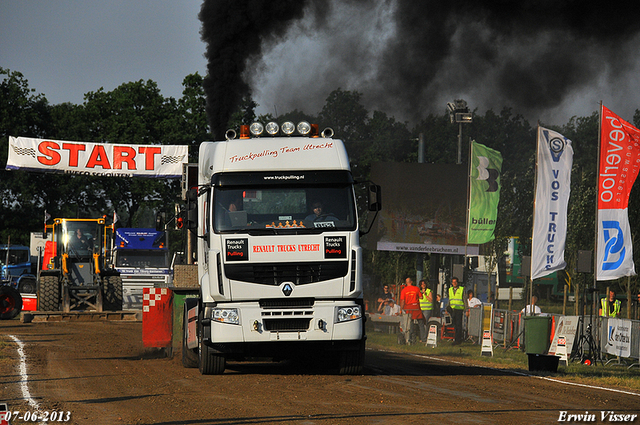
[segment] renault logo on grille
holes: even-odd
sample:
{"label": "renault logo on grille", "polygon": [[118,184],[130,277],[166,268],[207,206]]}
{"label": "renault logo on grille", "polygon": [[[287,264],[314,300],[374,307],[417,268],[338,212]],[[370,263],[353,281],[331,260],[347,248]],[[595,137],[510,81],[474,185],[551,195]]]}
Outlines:
{"label": "renault logo on grille", "polygon": [[289,296],[292,293],[293,289],[292,285],[289,283],[285,283],[282,288],[282,290],[285,296]]}

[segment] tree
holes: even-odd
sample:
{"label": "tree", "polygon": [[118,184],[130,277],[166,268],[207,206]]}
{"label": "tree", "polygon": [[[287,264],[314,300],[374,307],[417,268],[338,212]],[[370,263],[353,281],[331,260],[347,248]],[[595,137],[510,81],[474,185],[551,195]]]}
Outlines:
{"label": "tree", "polygon": [[357,92],[343,91],[340,87],[330,93],[326,100],[326,102],[319,115],[320,123],[320,128],[329,127],[333,128],[336,137],[345,141],[347,144],[351,141],[361,140],[365,138],[364,129],[365,131],[368,112],[360,102],[361,94]]}
{"label": "tree", "polygon": [[[46,135],[49,126],[50,109],[47,101],[44,96],[34,94],[35,90],[29,87],[28,82],[21,73],[2,68],[0,68],[0,142],[0,163],[6,164],[8,156],[9,136],[40,137]],[[3,167],[0,171],[0,193],[2,201],[0,205],[0,221],[3,225],[0,229],[0,241],[6,241],[10,236],[12,243],[28,244],[29,238],[29,231],[42,226],[41,218],[42,200],[36,193],[40,188],[50,185],[54,182],[36,178],[29,174],[19,171],[7,171]]]}

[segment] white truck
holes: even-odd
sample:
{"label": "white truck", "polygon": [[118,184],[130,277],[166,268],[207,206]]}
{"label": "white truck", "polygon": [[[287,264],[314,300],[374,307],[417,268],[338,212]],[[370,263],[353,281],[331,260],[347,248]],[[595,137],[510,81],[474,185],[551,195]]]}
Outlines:
{"label": "white truck", "polygon": [[[247,358],[303,359],[316,358],[319,364],[338,368],[340,374],[356,374],[362,372],[365,349],[365,336],[362,273],[362,259],[354,183],[346,150],[342,141],[332,138],[333,130],[327,129],[319,136],[317,126],[303,122],[297,125],[287,121],[280,127],[275,123],[242,126],[238,140],[233,130],[226,132],[227,141],[201,143],[199,153],[197,188],[189,188],[188,197],[193,203],[187,207],[187,227],[196,230],[199,297],[185,299],[182,347],[182,361],[185,367],[199,367],[201,374],[222,374],[227,361]],[[380,211],[380,187],[368,183],[368,210]]]}

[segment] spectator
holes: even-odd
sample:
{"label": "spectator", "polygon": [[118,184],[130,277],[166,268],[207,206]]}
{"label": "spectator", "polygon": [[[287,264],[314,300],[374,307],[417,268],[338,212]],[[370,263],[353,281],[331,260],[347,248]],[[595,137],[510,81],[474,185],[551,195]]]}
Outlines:
{"label": "spectator", "polygon": [[608,298],[601,298],[601,305],[599,311],[599,315],[605,317],[619,317],[620,312],[621,308],[621,302],[616,299],[616,292],[610,289]]}
{"label": "spectator", "polygon": [[464,288],[459,286],[459,282],[457,277],[453,277],[451,281],[451,286],[449,289],[449,300],[450,312],[455,330],[454,345],[457,345],[461,343],[463,338],[463,319],[465,307],[464,299],[463,298]]}
{"label": "spectator", "polygon": [[420,321],[420,337],[422,342],[426,342],[427,334],[427,323],[431,315],[433,308],[433,302],[432,291],[428,288],[425,280],[420,280],[419,284],[420,286],[420,293],[419,302],[420,308],[424,317],[424,321]]}
{"label": "spectator", "polygon": [[378,308],[377,311],[380,312],[385,308],[385,304],[389,299],[393,299],[393,296],[389,290],[389,286],[387,285],[383,285],[383,290],[377,300],[378,304]]}
{"label": "spectator", "polygon": [[414,322],[424,320],[424,317],[420,308],[419,300],[420,296],[420,291],[411,278],[405,278],[406,287],[402,290],[400,297],[400,307],[409,317],[410,321],[409,330],[410,341],[414,333]]}
{"label": "spectator", "polygon": [[391,298],[387,301],[388,307],[388,314],[387,312],[383,313],[387,315],[399,316],[402,312],[402,311],[399,305],[395,303],[395,301]]}
{"label": "spectator", "polygon": [[[482,303],[478,298],[474,296],[474,292],[473,290],[469,290],[467,294],[468,297],[467,302],[467,307],[470,308],[474,308],[479,307],[483,304]],[[467,316],[469,316],[468,310],[467,312]]]}
{"label": "spectator", "polygon": [[526,316],[535,315],[539,315],[542,313],[540,308],[536,305],[538,298],[535,294],[531,298],[531,303],[521,310],[521,314],[525,314]]}

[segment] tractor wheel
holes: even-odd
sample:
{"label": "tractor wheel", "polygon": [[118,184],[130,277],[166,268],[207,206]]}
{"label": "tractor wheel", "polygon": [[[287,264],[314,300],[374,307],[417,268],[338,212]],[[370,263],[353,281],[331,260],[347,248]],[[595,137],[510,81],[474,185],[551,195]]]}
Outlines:
{"label": "tractor wheel", "polygon": [[22,308],[22,299],[19,292],[13,288],[9,286],[0,286],[0,319],[12,319],[17,316],[20,312]]}
{"label": "tractor wheel", "polygon": [[103,311],[122,311],[123,305],[123,286],[121,276],[108,276],[103,279]]}
{"label": "tractor wheel", "polygon": [[38,311],[60,311],[60,285],[58,276],[52,275],[48,275],[46,276],[41,276],[40,281],[40,285],[38,297]]}

